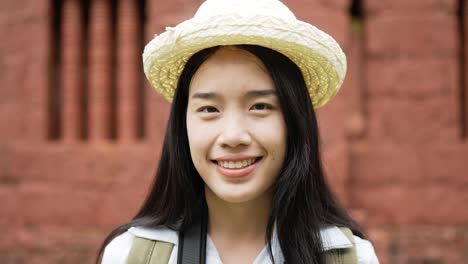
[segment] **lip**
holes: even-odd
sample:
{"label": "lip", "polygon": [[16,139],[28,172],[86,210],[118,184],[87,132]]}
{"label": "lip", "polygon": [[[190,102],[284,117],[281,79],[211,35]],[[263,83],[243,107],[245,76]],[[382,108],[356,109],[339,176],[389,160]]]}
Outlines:
{"label": "lip", "polygon": [[254,158],[256,159],[261,158],[261,156],[243,155],[238,155],[234,156],[230,155],[232,156],[223,156],[213,159],[213,161],[240,161]]}
{"label": "lip", "polygon": [[[255,170],[258,165],[261,161],[263,157],[256,157],[256,158],[255,162],[252,164],[244,168],[238,169],[233,169],[225,168],[220,165],[215,161],[213,162],[215,165],[218,172],[224,176],[230,178],[237,178],[244,177],[248,175]],[[220,159],[218,160],[229,161],[234,161],[247,159],[249,158],[243,158],[239,159],[237,156],[236,159]],[[255,157],[248,157],[251,158],[255,158]]]}

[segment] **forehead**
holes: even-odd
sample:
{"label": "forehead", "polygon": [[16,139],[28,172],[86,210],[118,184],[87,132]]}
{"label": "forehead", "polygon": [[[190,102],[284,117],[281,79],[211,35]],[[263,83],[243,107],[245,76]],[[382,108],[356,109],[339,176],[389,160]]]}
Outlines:
{"label": "forehead", "polygon": [[201,65],[193,77],[190,85],[189,94],[191,95],[197,92],[226,93],[232,95],[239,93],[244,93],[250,89],[273,89],[274,85],[270,75],[262,61],[254,55],[246,51],[236,47],[223,47],[218,50]]}

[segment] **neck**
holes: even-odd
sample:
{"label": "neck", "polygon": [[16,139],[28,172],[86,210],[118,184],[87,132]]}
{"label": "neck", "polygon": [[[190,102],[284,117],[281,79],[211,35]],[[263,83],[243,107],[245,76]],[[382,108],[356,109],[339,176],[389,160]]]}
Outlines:
{"label": "neck", "polygon": [[266,229],[270,215],[272,204],[272,195],[271,191],[254,200],[237,203],[231,203],[221,199],[208,188],[206,187],[205,195],[208,208],[208,232],[213,239],[220,237],[227,239],[231,238],[235,240],[251,240],[264,241],[266,232]]}

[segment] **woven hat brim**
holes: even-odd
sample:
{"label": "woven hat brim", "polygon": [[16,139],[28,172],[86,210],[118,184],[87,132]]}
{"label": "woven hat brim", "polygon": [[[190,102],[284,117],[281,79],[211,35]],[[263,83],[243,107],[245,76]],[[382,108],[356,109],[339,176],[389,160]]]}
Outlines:
{"label": "woven hat brim", "polygon": [[168,28],[166,32],[154,38],[145,48],[143,56],[145,74],[152,85],[167,101],[171,102],[180,76],[188,59],[195,53],[203,49],[216,46],[249,44],[261,46],[275,50],[283,54],[293,61],[302,71],[314,108],[319,108],[329,101],[338,91],[344,79],[346,71],[346,58],[340,47],[333,38],[309,24],[296,20],[285,20],[268,17],[242,18],[236,16],[228,17],[224,16],[217,18],[212,18],[208,21],[204,19],[198,19],[194,18],[186,21],[173,28]]}

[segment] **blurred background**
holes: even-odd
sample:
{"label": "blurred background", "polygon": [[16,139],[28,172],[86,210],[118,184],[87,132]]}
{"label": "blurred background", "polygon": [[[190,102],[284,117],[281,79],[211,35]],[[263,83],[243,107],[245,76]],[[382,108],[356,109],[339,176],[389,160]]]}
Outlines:
{"label": "blurred background", "polygon": [[[170,105],[149,86],[143,75],[141,56],[144,46],[155,34],[192,16],[202,0],[0,0],[0,211],[0,263],[92,263],[102,239],[116,226],[128,222],[141,205],[156,169]],[[318,111],[327,173],[334,190],[353,215],[363,226],[374,244],[381,263],[426,264],[468,264],[468,4],[463,0],[284,0],[300,19],[311,23],[335,37],[348,55],[348,74],[344,85],[335,99]]]}

